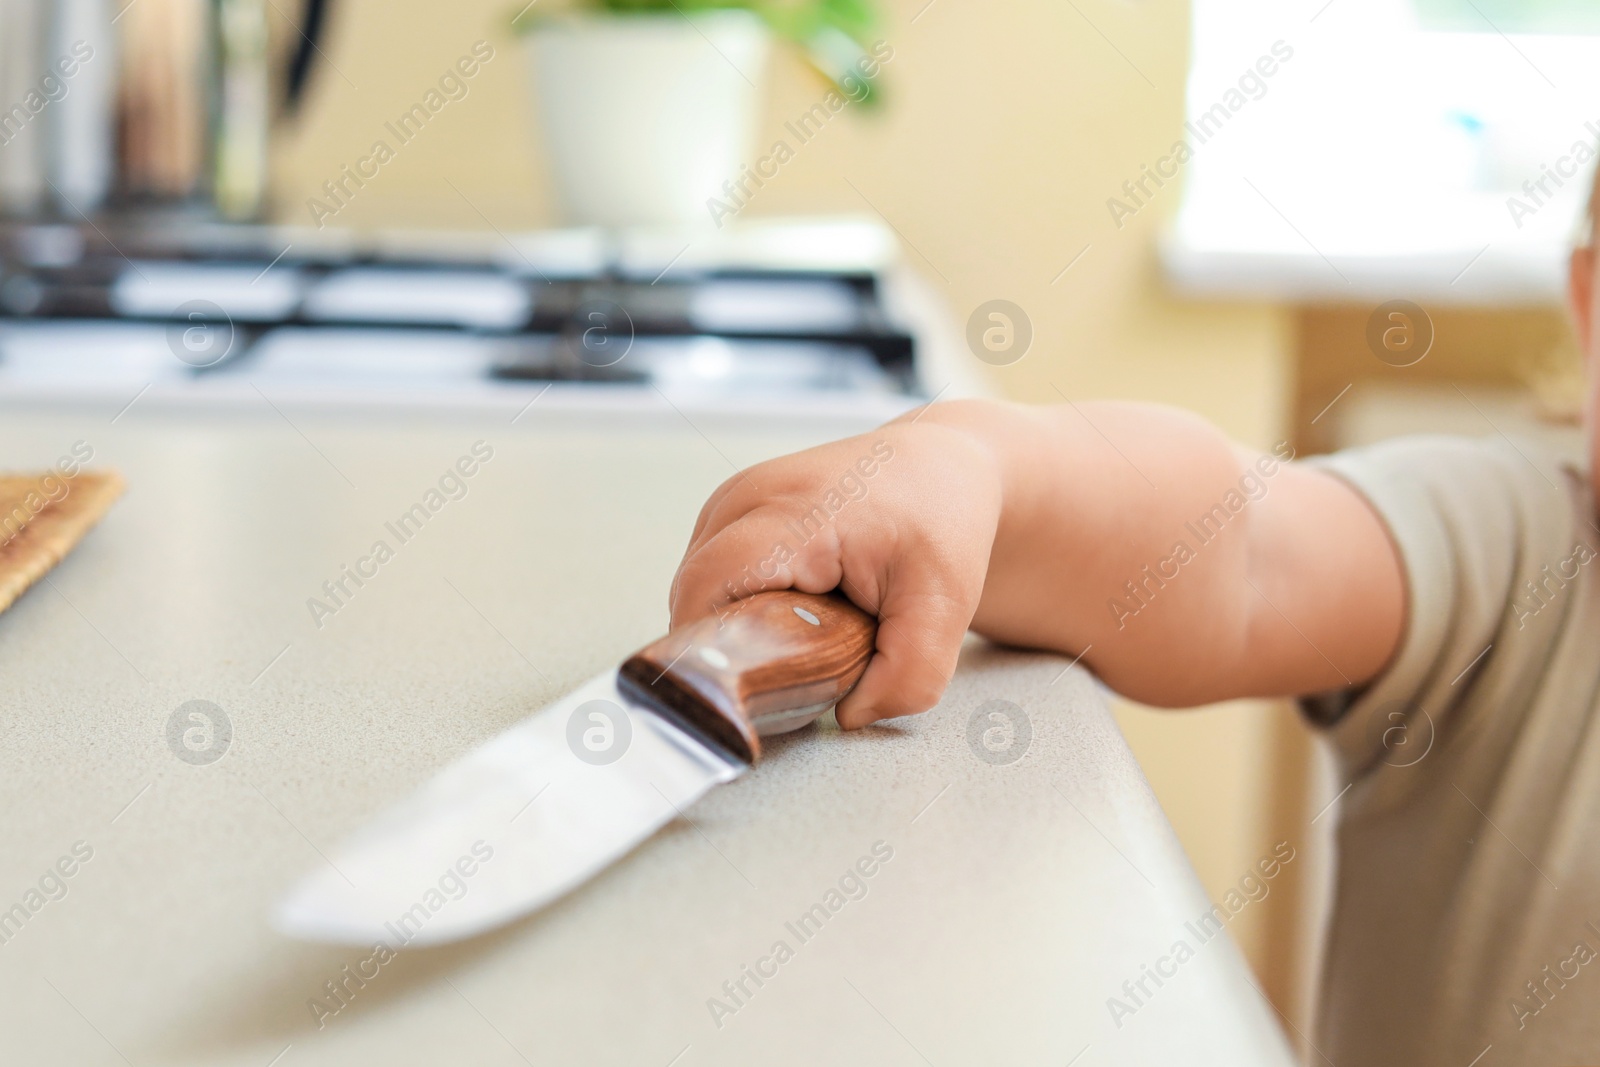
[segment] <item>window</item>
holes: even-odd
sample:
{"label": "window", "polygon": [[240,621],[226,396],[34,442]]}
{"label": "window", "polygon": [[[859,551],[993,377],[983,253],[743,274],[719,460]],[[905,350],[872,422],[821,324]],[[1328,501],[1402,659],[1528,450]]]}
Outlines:
{"label": "window", "polygon": [[[1184,136],[1193,157],[1184,163],[1183,206],[1171,235],[1174,247],[1253,254],[1263,250],[1299,255],[1328,278],[1328,295],[1364,265],[1402,257],[1432,257],[1445,282],[1476,253],[1501,270],[1537,272],[1527,296],[1543,299],[1559,280],[1559,260],[1581,213],[1600,133],[1600,3],[1575,0],[1192,0],[1193,39]],[[1214,264],[1192,260],[1195,278]]]}
{"label": "window", "polygon": [[1483,32],[1486,21],[1507,34],[1600,34],[1600,9],[1590,0],[1428,0],[1414,0],[1414,6],[1422,27],[1429,30],[1460,32]]}

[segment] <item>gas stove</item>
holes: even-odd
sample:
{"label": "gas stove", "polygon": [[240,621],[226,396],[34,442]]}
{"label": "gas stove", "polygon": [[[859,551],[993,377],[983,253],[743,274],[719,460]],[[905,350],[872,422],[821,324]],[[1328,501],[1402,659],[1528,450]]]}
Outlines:
{"label": "gas stove", "polygon": [[794,403],[815,406],[871,397],[894,410],[919,397],[914,334],[890,310],[883,284],[894,254],[893,240],[873,223],[844,221],[762,224],[728,234],[559,231],[505,234],[427,232],[360,234],[273,227],[19,226],[0,231],[0,398],[125,399],[134,391],[168,402],[219,403],[243,397],[344,404],[511,404],[551,388],[618,397],[652,393],[693,404]]}

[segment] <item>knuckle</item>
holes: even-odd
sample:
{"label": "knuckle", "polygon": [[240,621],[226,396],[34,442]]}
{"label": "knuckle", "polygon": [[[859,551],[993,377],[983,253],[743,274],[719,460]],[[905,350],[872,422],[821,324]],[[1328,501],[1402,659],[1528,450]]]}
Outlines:
{"label": "knuckle", "polygon": [[923,665],[920,669],[899,671],[894,679],[886,679],[887,684],[876,694],[872,704],[883,714],[894,717],[915,714],[928,710],[936,705],[944,690],[944,679],[933,677],[931,669]]}
{"label": "knuckle", "polygon": [[925,711],[935,706],[942,696],[945,688],[945,679],[934,675],[931,668],[925,668],[920,674],[919,679],[905,687],[904,696],[908,711],[913,712]]}

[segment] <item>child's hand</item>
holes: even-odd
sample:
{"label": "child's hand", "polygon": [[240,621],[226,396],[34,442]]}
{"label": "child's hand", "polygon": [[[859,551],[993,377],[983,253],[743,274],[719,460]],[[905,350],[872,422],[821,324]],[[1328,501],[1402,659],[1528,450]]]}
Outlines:
{"label": "child's hand", "polygon": [[708,614],[728,611],[732,601],[766,589],[792,588],[817,594],[840,588],[856,605],[879,616],[876,652],[861,681],[837,709],[838,722],[848,730],[879,719],[923,711],[937,703],[954,669],[962,639],[977,610],[1001,511],[1001,467],[995,452],[968,430],[913,416],[868,433],[760,464],[729,479],[712,495],[702,510],[670,595],[673,627]]}
{"label": "child's hand", "polygon": [[1321,470],[1289,462],[1286,444],[1270,456],[1242,449],[1193,414],[1145,405],[1088,402],[1049,407],[968,401],[930,406],[870,433],[759,465],[725,482],[705,506],[674,584],[671,601],[674,626],[723,610],[734,600],[775,587],[822,593],[837,588],[880,619],[876,653],[860,684],[837,709],[846,729],[932,707],[949,681],[967,628],[1005,643],[1077,656],[1118,692],[1146,703],[1185,707],[1239,696],[1311,693],[1360,684],[1374,677],[1399,643],[1406,593],[1395,549],[1375,512],[1353,488]]}

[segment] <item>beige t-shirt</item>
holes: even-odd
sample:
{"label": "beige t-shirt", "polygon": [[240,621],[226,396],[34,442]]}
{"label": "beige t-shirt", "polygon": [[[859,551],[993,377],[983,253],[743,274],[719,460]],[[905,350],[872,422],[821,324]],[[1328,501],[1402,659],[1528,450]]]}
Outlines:
{"label": "beige t-shirt", "polygon": [[1308,716],[1327,727],[1348,789],[1339,816],[1337,890],[1327,937],[1322,1009],[1310,1062],[1342,1067],[1600,1064],[1600,554],[1600,534],[1586,474],[1531,442],[1427,437],[1404,439],[1315,461],[1355,486],[1380,513],[1400,551],[1409,588],[1408,617],[1400,651],[1383,675],[1362,692],[1303,701]]}

